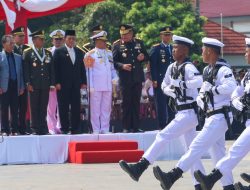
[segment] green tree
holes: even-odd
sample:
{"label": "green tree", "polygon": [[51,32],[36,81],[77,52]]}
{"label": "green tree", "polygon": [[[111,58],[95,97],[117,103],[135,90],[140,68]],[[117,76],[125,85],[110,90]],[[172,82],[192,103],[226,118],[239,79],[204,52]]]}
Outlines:
{"label": "green tree", "polygon": [[123,5],[112,0],[109,1],[106,1],[94,4],[89,5],[87,6],[83,15],[83,19],[82,19],[77,27],[76,27],[79,38],[80,36],[80,41],[83,43],[89,42],[89,38],[91,35],[90,31],[92,27],[98,24],[101,24],[108,33],[108,38],[111,43],[119,38],[119,25],[121,24],[122,20],[125,16],[127,10]]}
{"label": "green tree", "polygon": [[161,0],[141,1],[141,0],[132,4],[131,8],[126,15],[125,22],[133,24],[137,32],[137,36],[145,41],[146,46],[149,48],[155,43],[159,42],[159,29],[167,25],[171,25],[174,29],[174,34],[184,36],[194,40],[195,44],[193,48],[193,53],[200,53],[201,39],[204,35],[202,28],[205,20],[204,17],[197,18],[193,9],[192,5],[190,1],[182,2],[175,0]]}

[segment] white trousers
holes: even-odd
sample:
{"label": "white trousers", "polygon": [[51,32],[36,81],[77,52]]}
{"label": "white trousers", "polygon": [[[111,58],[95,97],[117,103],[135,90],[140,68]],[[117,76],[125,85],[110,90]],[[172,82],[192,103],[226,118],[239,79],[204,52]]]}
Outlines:
{"label": "white trousers", "polygon": [[[193,141],[191,144],[187,153],[183,155],[179,161],[176,166],[180,168],[185,172],[186,171],[194,164],[207,152],[210,147],[210,152],[211,156],[214,166],[215,166],[218,161],[225,156],[225,150],[226,152],[225,143],[225,133],[227,130],[227,124],[225,118],[223,114],[217,114],[207,118],[206,118],[204,126],[202,130]],[[222,186],[224,186],[231,185],[233,180],[232,172],[229,172],[228,175],[223,176],[221,179]]]}
{"label": "white trousers", "polygon": [[[230,148],[227,156],[223,158],[216,164],[216,168],[219,169],[223,176],[227,176],[230,175],[230,174],[234,168],[246,155],[250,150],[250,120],[248,120],[246,124],[246,128],[234,143],[231,148]],[[233,184],[233,180],[231,183]]]}
{"label": "white trousers", "polygon": [[[198,123],[197,118],[197,116],[193,110],[185,110],[177,113],[174,119],[162,130],[158,133],[155,140],[148,150],[144,153],[143,157],[145,158],[152,164],[165,149],[166,145],[172,140],[177,138],[182,135],[184,135],[186,146],[187,147],[189,146],[196,135],[196,127]],[[202,164],[200,160],[198,158],[195,163],[191,168],[191,174],[193,178],[194,185],[198,184],[193,175],[194,171],[196,170],[200,170],[204,172],[204,169]]]}
{"label": "white trousers", "polygon": [[95,91],[90,93],[90,102],[91,118],[91,122],[94,134],[95,133],[105,133],[109,132],[110,120],[111,110],[112,96],[112,92],[110,91]]}
{"label": "white trousers", "polygon": [[59,113],[58,108],[57,95],[56,91],[50,91],[49,94],[49,100],[47,110],[47,123],[49,131],[52,134],[59,134],[60,132],[61,125],[60,124]]}

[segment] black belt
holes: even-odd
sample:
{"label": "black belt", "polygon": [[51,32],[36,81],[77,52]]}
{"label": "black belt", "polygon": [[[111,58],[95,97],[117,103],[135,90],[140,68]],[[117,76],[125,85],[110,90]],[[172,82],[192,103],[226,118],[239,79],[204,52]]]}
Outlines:
{"label": "black belt", "polygon": [[224,109],[222,108],[220,109],[211,111],[207,113],[206,114],[206,118],[208,118],[213,115],[218,114],[222,114],[220,113],[224,114]]}
{"label": "black belt", "polygon": [[194,102],[189,104],[177,105],[176,107],[177,111],[181,111],[191,109],[195,109],[196,106],[197,108],[197,104],[198,103]]}

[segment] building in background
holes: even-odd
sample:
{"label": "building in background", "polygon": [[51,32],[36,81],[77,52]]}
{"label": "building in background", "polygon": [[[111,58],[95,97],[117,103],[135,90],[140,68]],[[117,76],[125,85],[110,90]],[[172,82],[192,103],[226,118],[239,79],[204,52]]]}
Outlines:
{"label": "building in background", "polygon": [[[221,25],[215,22],[208,20],[208,21],[204,26],[203,28],[207,36],[211,38],[215,38],[222,41],[226,45],[223,49],[223,57],[229,62],[232,67],[237,68],[243,68],[248,66],[246,63],[244,55],[245,53],[245,40],[246,36],[243,34],[235,31],[224,26],[221,28]],[[221,30],[222,28],[223,33],[221,37]]]}
{"label": "building in background", "polygon": [[221,13],[222,15],[222,25],[226,27],[234,30],[240,33],[242,33],[248,36],[250,36],[250,1],[248,0],[199,0],[200,6],[200,14],[204,16],[205,16],[211,20],[220,24],[221,22]]}

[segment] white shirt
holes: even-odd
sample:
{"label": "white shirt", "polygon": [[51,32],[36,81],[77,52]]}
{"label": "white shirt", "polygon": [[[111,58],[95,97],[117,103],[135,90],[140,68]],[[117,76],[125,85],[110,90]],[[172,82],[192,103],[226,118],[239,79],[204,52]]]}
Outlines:
{"label": "white shirt", "polygon": [[75,56],[76,58],[75,54],[74,47],[72,48],[69,47],[65,44],[66,47],[71,59],[73,65],[75,62]]}
{"label": "white shirt", "polygon": [[[231,95],[236,88],[237,86],[237,84],[232,71],[228,66],[226,66],[226,63],[217,61],[216,64],[224,64],[225,66],[223,66],[219,69],[215,82],[214,82],[216,87],[217,85],[217,90],[219,93],[220,94],[214,93],[213,92],[214,102],[214,106],[215,110],[218,109],[222,108],[224,106],[230,106]],[[213,108],[210,102],[208,105],[208,109],[210,110],[214,109]],[[205,67],[204,71],[206,69]]]}
{"label": "white shirt", "polygon": [[90,56],[95,60],[92,68],[87,69],[87,77],[88,75],[90,76],[86,78],[89,79],[88,83],[90,87],[91,88],[92,88],[96,91],[112,91],[112,82],[119,79],[118,78],[115,68],[114,70],[113,57],[112,52],[108,50],[95,48],[86,54],[85,57]]}
{"label": "white shirt", "polygon": [[[177,101],[178,106],[179,105],[191,103],[195,101],[196,101],[196,97],[198,96],[198,88],[200,88],[203,80],[201,75],[197,75],[199,74],[199,72],[193,64],[189,63],[185,65],[185,75],[184,77],[187,88],[186,91],[186,96],[191,97],[194,99],[192,100],[186,100],[186,102],[181,102]],[[163,89],[168,86],[170,85],[171,75],[171,71],[173,66],[176,66],[177,63],[175,62],[170,65],[169,66],[166,72],[165,76],[161,85],[162,90]],[[182,64],[178,66],[178,71],[182,66]],[[183,89],[181,89],[182,93],[183,95]]]}

